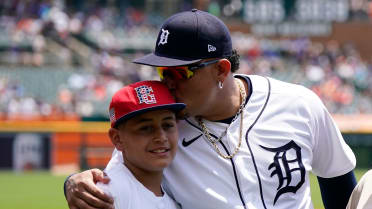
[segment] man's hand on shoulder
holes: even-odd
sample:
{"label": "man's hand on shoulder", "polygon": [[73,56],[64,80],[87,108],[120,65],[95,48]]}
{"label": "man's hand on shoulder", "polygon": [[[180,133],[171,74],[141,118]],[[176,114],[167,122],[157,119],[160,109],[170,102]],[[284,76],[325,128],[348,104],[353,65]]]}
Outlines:
{"label": "man's hand on shoulder", "polygon": [[93,209],[97,208],[106,209],[110,209],[114,208],[113,201],[111,197],[107,195],[94,184],[100,182],[107,184],[110,180],[107,176],[105,176],[104,172],[98,169],[92,169],[79,173],[75,174],[69,177],[66,182],[66,198],[70,209]]}

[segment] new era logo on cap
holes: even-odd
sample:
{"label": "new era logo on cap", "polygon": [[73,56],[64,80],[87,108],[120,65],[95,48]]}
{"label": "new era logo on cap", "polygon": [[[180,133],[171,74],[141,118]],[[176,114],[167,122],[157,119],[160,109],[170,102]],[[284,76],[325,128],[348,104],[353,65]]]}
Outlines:
{"label": "new era logo on cap", "polygon": [[116,127],[120,123],[133,117],[137,115],[148,111],[160,109],[168,109],[176,112],[184,108],[186,104],[180,103],[176,103],[173,96],[170,93],[166,85],[165,85],[159,81],[142,81],[126,86],[115,93],[111,101],[109,109],[109,114],[111,125],[111,127]]}
{"label": "new era logo on cap", "polygon": [[208,44],[208,52],[211,52],[216,51],[216,47],[215,47],[212,45]]}

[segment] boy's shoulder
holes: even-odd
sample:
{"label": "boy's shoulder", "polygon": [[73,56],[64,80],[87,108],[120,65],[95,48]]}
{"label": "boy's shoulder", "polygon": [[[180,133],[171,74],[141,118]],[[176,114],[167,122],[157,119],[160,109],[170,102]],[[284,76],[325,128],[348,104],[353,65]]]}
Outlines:
{"label": "boy's shoulder", "polygon": [[126,166],[122,163],[118,163],[114,165],[106,168],[104,171],[106,175],[110,178],[110,184],[111,182],[114,184],[120,184],[121,181],[122,183],[122,179],[127,179],[126,182],[128,182],[131,180],[129,171],[130,172]]}

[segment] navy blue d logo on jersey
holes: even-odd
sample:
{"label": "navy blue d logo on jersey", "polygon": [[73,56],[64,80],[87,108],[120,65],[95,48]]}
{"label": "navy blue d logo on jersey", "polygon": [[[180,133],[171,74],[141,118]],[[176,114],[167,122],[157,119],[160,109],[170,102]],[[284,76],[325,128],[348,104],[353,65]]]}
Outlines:
{"label": "navy blue d logo on jersey", "polygon": [[290,192],[296,193],[298,189],[302,186],[305,181],[305,175],[306,171],[302,162],[301,153],[301,148],[295,142],[291,140],[291,141],[283,146],[275,148],[272,148],[261,146],[264,149],[275,153],[273,161],[268,168],[268,170],[273,170],[270,177],[277,176],[279,183],[277,189],[277,193],[274,200],[274,205],[282,194]]}

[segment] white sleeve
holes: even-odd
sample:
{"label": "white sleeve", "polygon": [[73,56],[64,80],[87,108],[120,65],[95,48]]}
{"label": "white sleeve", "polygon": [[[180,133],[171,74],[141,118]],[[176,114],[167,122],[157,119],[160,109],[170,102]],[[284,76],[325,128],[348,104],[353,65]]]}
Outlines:
{"label": "white sleeve", "polygon": [[113,191],[112,185],[108,184],[100,183],[102,182],[97,182],[97,187],[101,189],[104,193],[108,195],[114,199],[114,207],[115,209],[119,209],[122,208],[120,204],[120,201],[118,201],[116,196],[114,195],[113,194],[112,189]]}
{"label": "white sleeve", "polygon": [[311,112],[311,120],[313,140],[313,151],[312,172],[319,177],[330,178],[346,174],[355,168],[356,162],[355,156],[351,149],[345,142],[339,129],[324,105],[320,99],[315,93],[310,92],[307,98],[307,102],[310,104],[309,109]]}
{"label": "white sleeve", "polygon": [[115,166],[108,168],[105,169],[105,173],[107,174],[111,181],[107,184],[105,184],[98,182],[97,185],[100,188],[107,194],[111,196],[113,198],[114,202],[115,209],[129,209],[130,207],[131,198],[132,199],[129,179],[128,177],[121,168],[122,167],[119,167],[124,165],[116,164]]}
{"label": "white sleeve", "polygon": [[97,182],[96,185],[97,187],[103,191],[103,192],[111,197],[113,197],[110,191],[110,188],[108,184],[100,183],[102,182]]}

